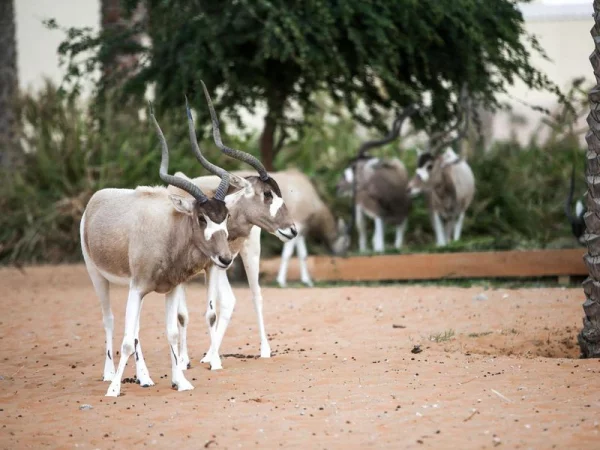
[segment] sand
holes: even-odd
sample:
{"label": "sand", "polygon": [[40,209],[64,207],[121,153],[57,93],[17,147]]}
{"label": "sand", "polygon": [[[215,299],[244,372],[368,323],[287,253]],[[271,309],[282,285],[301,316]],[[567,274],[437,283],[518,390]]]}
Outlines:
{"label": "sand", "polygon": [[[204,320],[205,294],[202,283],[189,283],[188,292],[191,321],[189,339],[193,367],[185,373],[196,389],[185,393],[171,389],[169,352],[165,335],[163,299],[154,293],[146,298],[143,311],[141,337],[148,366],[156,385],[148,388],[124,383],[119,399],[103,397],[109,384],[101,381],[104,352],[104,335],[99,304],[83,266],[75,265],[0,270],[1,301],[0,328],[0,448],[130,448],[146,446],[160,448],[452,448],[456,449],[485,448],[600,448],[600,414],[600,360],[580,360],[576,337],[581,324],[583,294],[581,289],[548,288],[520,290],[409,286],[264,289],[266,325],[274,355],[271,359],[259,359],[259,339],[249,291],[243,286],[235,287],[238,303],[222,348],[224,370],[212,371],[198,361],[209,346]],[[116,321],[115,352],[121,346],[126,289],[116,286],[111,291]],[[124,375],[131,378],[135,372],[132,358]]]}

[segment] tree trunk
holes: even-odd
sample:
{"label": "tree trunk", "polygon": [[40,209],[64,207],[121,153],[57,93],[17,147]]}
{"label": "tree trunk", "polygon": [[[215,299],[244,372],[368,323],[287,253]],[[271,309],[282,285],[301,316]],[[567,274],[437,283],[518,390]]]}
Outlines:
{"label": "tree trunk", "polygon": [[[125,12],[122,4],[122,0],[101,0],[101,27],[104,32],[108,32],[117,33],[125,31],[137,22],[145,20],[146,15],[145,2],[141,1],[137,4],[136,8],[130,20],[124,17]],[[109,51],[103,63],[102,72],[105,80],[114,85],[118,85],[137,70],[139,62],[139,55],[131,54],[120,54]],[[133,37],[137,42],[141,42],[141,35]]]}
{"label": "tree trunk", "polygon": [[9,167],[18,163],[22,155],[18,138],[18,114],[17,110],[18,88],[17,53],[14,0],[0,0],[0,41],[3,45],[0,45],[0,166]]}
{"label": "tree trunk", "polygon": [[[286,137],[285,132],[281,125],[286,101],[286,95],[282,92],[274,88],[267,93],[267,111],[264,125],[260,140],[260,146],[261,160],[267,171],[274,171],[274,160]],[[275,144],[275,136],[278,126],[280,126],[280,137],[282,141]]]}
{"label": "tree trunk", "polygon": [[274,138],[276,126],[276,122],[269,111],[265,117],[265,122],[260,140],[260,145],[261,161],[267,171],[273,171],[274,167],[273,165],[275,156],[274,151]]}
{"label": "tree trunk", "polygon": [[588,147],[586,176],[588,188],[587,195],[587,203],[588,211],[585,217],[587,232],[585,239],[588,250],[584,258],[590,275],[583,284],[586,299],[583,305],[585,316],[583,320],[583,328],[578,336],[578,340],[581,350],[581,356],[585,358],[595,358],[600,357],[600,39],[600,0],[594,0],[594,16],[595,24],[591,32],[595,46],[590,58],[596,80],[596,85],[589,94],[590,106],[591,110],[587,119],[589,130],[586,136]]}

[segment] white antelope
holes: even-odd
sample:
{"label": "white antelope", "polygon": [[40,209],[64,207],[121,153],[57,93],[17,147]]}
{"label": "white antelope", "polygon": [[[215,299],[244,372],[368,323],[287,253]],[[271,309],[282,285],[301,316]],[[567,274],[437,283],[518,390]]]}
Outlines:
{"label": "white antelope", "polygon": [[[329,207],[323,201],[309,177],[305,174],[296,169],[288,169],[283,171],[271,172],[270,176],[278,183],[282,193],[283,199],[297,228],[298,235],[295,239],[285,243],[282,250],[280,267],[278,272],[277,281],[281,287],[286,287],[288,264],[296,249],[300,264],[301,282],[308,286],[314,286],[306,262],[308,254],[305,238],[309,235],[322,237],[333,255],[340,255],[347,252],[349,245],[349,238],[344,220],[340,218],[337,222]],[[218,177],[203,176],[191,180],[196,184],[204,189],[214,188],[218,183]],[[248,177],[252,172],[241,170],[230,172],[231,176]]]}
{"label": "white antelope", "polygon": [[[166,326],[172,364],[172,383],[180,391],[194,389],[185,377],[180,364],[178,320],[179,299],[184,295],[183,282],[213,263],[223,269],[230,266],[232,258],[228,243],[227,219],[228,212],[224,198],[229,186],[228,176],[224,174],[214,198],[208,198],[198,187],[186,180],[168,175],[169,156],[167,142],[150,108],[150,114],[161,144],[162,155],[159,173],[163,182],[179,187],[189,194],[191,198],[169,194],[165,187],[139,187],[135,189],[102,189],[92,196],[82,217],[80,228],[82,252],[89,275],[101,303],[106,337],[106,356],[104,368],[104,381],[111,381],[106,396],[119,396],[121,387],[121,379],[129,357],[135,353],[137,378],[142,386],[153,385],[144,361],[139,339],[139,317],[143,299],[149,292],[166,293]],[[129,292],[126,309],[125,328],[118,368],[115,373],[112,350],[113,314],[110,306],[109,287],[110,282],[129,285]]]}
{"label": "white antelope", "polygon": [[[415,174],[408,184],[408,192],[413,197],[423,193],[427,203],[436,238],[436,246],[443,246],[460,239],[466,211],[472,202],[475,192],[475,179],[469,164],[455,153],[449,145],[453,142],[457,142],[467,134],[470,110],[465,86],[460,94],[461,110],[456,122],[449,130],[437,133],[431,137],[428,151],[418,150],[418,159]],[[446,137],[455,130],[458,132],[457,137],[451,139]]]}
{"label": "white antelope", "polygon": [[[257,316],[261,343],[260,350],[261,357],[268,358],[272,355],[264,325],[263,312],[263,300],[258,279],[258,274],[260,255],[260,234],[261,228],[287,243],[297,235],[295,224],[287,208],[277,181],[267,173],[262,164],[253,156],[241,151],[229,148],[222,143],[217,116],[206,88],[202,82],[212,120],[213,136],[216,144],[225,154],[242,161],[255,168],[259,176],[252,172],[244,177],[229,173],[231,183],[229,196],[237,195],[237,199],[228,203],[230,215],[228,223],[230,249],[234,259],[239,253],[242,258],[249,281],[253,301]],[[207,271],[207,305],[206,320],[212,345],[201,362],[210,363],[212,370],[222,369],[222,365],[219,353],[220,345],[232,315],[236,300],[225,271],[211,270]],[[220,176],[223,170],[211,164],[203,158],[198,147],[192,119],[188,109],[190,137],[195,154],[206,169]],[[187,309],[185,295],[180,300],[181,317],[186,319],[180,321],[180,330],[183,345],[187,344]],[[191,181],[207,192],[217,187],[209,182],[213,177],[202,177]],[[169,187],[170,192],[178,192],[179,186],[174,185]],[[175,176],[189,180],[183,173],[179,172]],[[219,313],[217,318],[215,304],[219,304]],[[188,355],[187,348],[183,348],[181,353]],[[203,178],[209,179],[208,184],[203,184]]]}
{"label": "white antelope", "polygon": [[448,146],[443,153],[420,152],[416,172],[409,183],[408,190],[413,197],[423,193],[426,199],[436,237],[436,246],[444,246],[453,241],[458,241],[461,235],[465,214],[473,199],[475,191],[475,181],[473,173],[467,162],[457,154]]}
{"label": "white antelope", "polygon": [[391,130],[387,136],[379,140],[365,142],[360,147],[357,158],[345,169],[337,185],[337,191],[339,196],[351,196],[353,200],[353,210],[355,214],[355,220],[359,235],[359,252],[367,252],[367,239],[365,215],[373,219],[375,227],[372,240],[373,250],[377,252],[385,252],[384,231],[384,222],[396,226],[395,246],[396,250],[402,247],[407,226],[407,221],[411,206],[411,200],[406,190],[408,184],[409,176],[404,164],[398,158],[382,159],[368,155],[367,151],[391,142],[399,136],[404,120],[415,111],[415,107],[411,106],[396,117]]}

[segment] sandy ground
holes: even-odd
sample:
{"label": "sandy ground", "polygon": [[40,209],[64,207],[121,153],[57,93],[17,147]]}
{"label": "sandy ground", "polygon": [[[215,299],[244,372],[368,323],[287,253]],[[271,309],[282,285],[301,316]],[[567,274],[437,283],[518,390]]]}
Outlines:
{"label": "sandy ground", "polygon": [[[257,359],[259,341],[248,289],[236,288],[238,306],[223,345],[223,371],[212,372],[198,362],[208,345],[203,318],[205,293],[202,284],[192,283],[188,289],[191,316],[190,347],[193,366],[186,374],[196,390],[180,393],[171,389],[169,355],[164,329],[164,301],[155,293],[145,300],[141,336],[148,366],[157,386],[147,388],[125,383],[118,399],[104,397],[108,384],[101,381],[104,341],[100,309],[83,266],[28,268],[26,275],[14,269],[0,269],[1,302],[0,327],[0,448],[129,448],[147,446],[162,448],[419,448],[571,448],[600,448],[599,424],[600,420],[599,360],[579,360],[576,335],[581,322],[582,291],[578,289],[553,289],[493,290],[407,286],[292,289],[265,288],[266,322],[275,356],[269,360]],[[126,290],[114,287],[112,293],[116,322],[116,351],[122,337]],[[125,376],[134,376],[132,359]],[[420,343],[422,353],[410,353]],[[92,409],[80,410],[82,404],[92,405]]]}

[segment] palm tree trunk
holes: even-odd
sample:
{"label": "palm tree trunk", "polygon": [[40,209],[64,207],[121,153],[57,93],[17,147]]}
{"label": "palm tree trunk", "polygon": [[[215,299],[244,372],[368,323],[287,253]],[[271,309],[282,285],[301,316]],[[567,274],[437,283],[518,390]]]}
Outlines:
{"label": "palm tree trunk", "polygon": [[589,130],[586,136],[588,147],[587,168],[586,172],[588,188],[587,197],[588,212],[585,217],[587,232],[585,238],[588,251],[584,257],[590,275],[583,284],[586,299],[583,305],[585,316],[583,320],[583,328],[578,336],[578,340],[581,350],[581,356],[585,358],[595,358],[600,357],[600,38],[600,0],[593,0],[595,24],[591,31],[595,46],[590,58],[596,81],[596,85],[590,92],[589,97],[591,110],[587,119]]}
{"label": "palm tree trunk", "polygon": [[[100,0],[101,24],[102,32],[111,33],[121,33],[130,28],[134,23],[144,21],[146,16],[146,11],[145,2],[139,0],[131,18],[125,17],[125,10],[121,0]],[[114,85],[118,85],[138,69],[139,60],[139,56],[135,54],[121,54],[109,49],[106,53],[103,63],[102,72],[105,82]],[[139,43],[142,37],[139,35],[132,38]]]}
{"label": "palm tree trunk", "polygon": [[17,109],[18,87],[17,54],[14,0],[0,0],[0,55],[0,166],[9,167],[18,163],[21,155],[18,139],[18,116]]}

